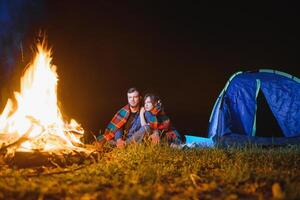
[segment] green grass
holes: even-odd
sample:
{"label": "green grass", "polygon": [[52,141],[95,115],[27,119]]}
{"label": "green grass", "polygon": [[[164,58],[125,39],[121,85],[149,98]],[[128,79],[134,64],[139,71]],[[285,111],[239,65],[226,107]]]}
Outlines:
{"label": "green grass", "polygon": [[182,150],[171,148],[167,146],[130,145],[124,149],[114,149],[106,154],[96,163],[88,163],[80,166],[74,165],[67,168],[50,168],[20,169],[10,168],[2,165],[0,171],[0,199],[200,199],[264,199],[277,198],[300,199],[300,147],[296,146],[269,148],[253,147],[224,149],[220,148],[202,149],[188,149]]}

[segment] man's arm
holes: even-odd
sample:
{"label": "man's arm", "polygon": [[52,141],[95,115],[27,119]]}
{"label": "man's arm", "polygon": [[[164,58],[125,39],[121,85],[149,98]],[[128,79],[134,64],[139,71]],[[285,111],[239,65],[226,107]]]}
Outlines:
{"label": "man's arm", "polygon": [[114,139],[116,131],[122,127],[126,123],[127,119],[128,118],[130,113],[128,104],[126,105],[117,112],[112,119],[108,125],[106,129],[104,134],[104,138],[108,141]]}

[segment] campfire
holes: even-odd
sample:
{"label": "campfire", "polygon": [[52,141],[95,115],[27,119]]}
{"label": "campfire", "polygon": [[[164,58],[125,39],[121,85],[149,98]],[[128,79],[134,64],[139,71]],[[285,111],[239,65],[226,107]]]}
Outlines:
{"label": "campfire", "polygon": [[80,139],[84,133],[83,128],[73,119],[67,121],[64,117],[59,106],[57,96],[57,92],[58,76],[56,72],[56,66],[52,65],[51,49],[48,49],[44,41],[36,45],[36,53],[33,60],[25,70],[20,81],[20,92],[14,92],[14,99],[8,99],[7,103],[0,117],[0,151],[5,151],[5,155],[13,156],[17,152],[41,152],[51,154],[68,154],[74,152],[88,153],[91,151],[86,149]]}

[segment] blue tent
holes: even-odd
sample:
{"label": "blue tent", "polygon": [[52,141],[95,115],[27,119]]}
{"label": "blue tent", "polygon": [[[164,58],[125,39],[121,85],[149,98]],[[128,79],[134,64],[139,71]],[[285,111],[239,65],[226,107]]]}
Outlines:
{"label": "blue tent", "polygon": [[236,73],[229,79],[217,100],[214,106],[209,122],[208,136],[215,142],[220,142],[224,144],[242,144],[246,143],[269,144],[293,144],[300,143],[300,79],[286,73],[273,70],[263,69],[255,72],[240,72]]}

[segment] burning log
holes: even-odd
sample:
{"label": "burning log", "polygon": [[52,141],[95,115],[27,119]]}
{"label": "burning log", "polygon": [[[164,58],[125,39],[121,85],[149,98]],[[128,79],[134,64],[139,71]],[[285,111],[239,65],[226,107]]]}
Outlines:
{"label": "burning log", "polygon": [[96,161],[98,155],[97,151],[90,154],[80,153],[75,151],[66,153],[62,152],[56,153],[58,154],[53,153],[36,151],[37,152],[30,152],[19,151],[15,152],[14,156],[4,161],[10,166],[15,166],[19,168],[28,168],[44,166],[49,167],[64,167],[75,164],[82,164],[88,161],[92,162]]}
{"label": "burning log", "polygon": [[[29,130],[23,135],[15,141],[7,145],[3,144],[0,149],[0,154],[9,154],[14,152],[15,150],[15,149],[19,148],[20,145],[24,142],[28,140],[28,137],[33,128],[33,126],[31,126]],[[12,135],[10,134],[1,134],[2,138],[1,137],[2,141],[5,136],[8,138]]]}
{"label": "burning log", "polygon": [[46,167],[64,167],[75,164],[82,164],[88,162],[96,162],[100,159],[104,152],[105,151],[98,151],[93,145],[88,145],[85,147],[86,151],[67,150],[59,149],[55,151],[38,151],[40,150],[29,151],[25,149],[20,149],[13,151],[12,149],[8,149],[12,146],[10,145],[5,146],[6,150],[5,152],[2,146],[0,154],[0,166],[3,165],[14,166],[20,168],[28,168],[45,166]]}

